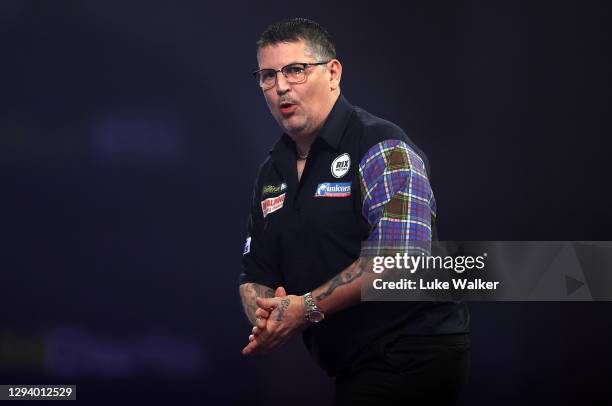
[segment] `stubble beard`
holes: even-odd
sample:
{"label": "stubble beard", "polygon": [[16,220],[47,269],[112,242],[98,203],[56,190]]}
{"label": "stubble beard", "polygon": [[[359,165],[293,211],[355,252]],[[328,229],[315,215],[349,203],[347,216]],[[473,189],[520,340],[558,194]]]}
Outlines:
{"label": "stubble beard", "polygon": [[307,120],[303,120],[302,122],[298,124],[293,126],[285,125],[280,124],[284,129],[287,134],[296,136],[300,136],[304,135],[304,133],[308,126],[308,124]]}

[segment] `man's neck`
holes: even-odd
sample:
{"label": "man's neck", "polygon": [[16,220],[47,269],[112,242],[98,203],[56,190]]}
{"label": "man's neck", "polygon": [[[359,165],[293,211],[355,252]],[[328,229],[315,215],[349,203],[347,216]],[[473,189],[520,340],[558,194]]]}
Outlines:
{"label": "man's neck", "polygon": [[291,137],[294,141],[296,145],[297,151],[300,156],[304,156],[308,154],[312,144],[315,140],[318,134],[318,129],[317,131],[308,136],[303,136]]}

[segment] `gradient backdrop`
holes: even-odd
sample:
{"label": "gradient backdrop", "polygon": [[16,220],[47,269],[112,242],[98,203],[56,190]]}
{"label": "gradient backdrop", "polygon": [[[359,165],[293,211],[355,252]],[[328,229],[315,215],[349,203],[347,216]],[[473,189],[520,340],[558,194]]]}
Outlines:
{"label": "gradient backdrop", "polygon": [[[439,232],[442,240],[611,240],[609,142],[609,12],[606,2],[560,2],[418,1],[396,6],[382,2],[243,2],[0,1],[0,234],[0,384],[78,384],[78,399],[104,404],[123,399],[179,404],[195,401],[208,404],[329,404],[334,383],[312,363],[298,339],[271,356],[245,359],[240,354],[250,330],[239,303],[237,285],[251,189],[257,168],[280,133],[250,73],[256,67],[255,42],[266,25],[283,17],[304,16],[318,21],[333,34],[344,70],[342,88],[349,101],[400,125],[429,156],[439,212]],[[589,398],[610,399],[612,322],[610,303],[478,303],[472,305],[472,373],[460,405],[517,404],[546,400],[548,404],[582,404]]]}

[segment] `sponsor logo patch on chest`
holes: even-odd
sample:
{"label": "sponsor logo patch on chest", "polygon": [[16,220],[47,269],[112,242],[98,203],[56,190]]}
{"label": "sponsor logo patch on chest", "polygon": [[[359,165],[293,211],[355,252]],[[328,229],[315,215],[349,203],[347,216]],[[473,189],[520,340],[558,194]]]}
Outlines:
{"label": "sponsor logo patch on chest", "polygon": [[286,189],[287,188],[287,184],[283,182],[284,183],[282,183],[278,185],[273,185],[267,184],[269,185],[264,185],[262,189],[262,196],[269,194],[273,194],[278,193]]}
{"label": "sponsor logo patch on chest", "polygon": [[320,183],[317,187],[314,197],[346,197],[351,196],[351,182],[345,182],[331,183],[327,182],[325,183]]}
{"label": "sponsor logo patch on chest", "polygon": [[344,153],[333,160],[331,167],[331,174],[336,178],[340,178],[344,176],[349,170],[351,161],[350,157],[348,153]]}
{"label": "sponsor logo patch on chest", "polygon": [[286,193],[284,193],[278,196],[266,199],[261,201],[262,213],[264,218],[269,214],[282,208],[285,199]]}

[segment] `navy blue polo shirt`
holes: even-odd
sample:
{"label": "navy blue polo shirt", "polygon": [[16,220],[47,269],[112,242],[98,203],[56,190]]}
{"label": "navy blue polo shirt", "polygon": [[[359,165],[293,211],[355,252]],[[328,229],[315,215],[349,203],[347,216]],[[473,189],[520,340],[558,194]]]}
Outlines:
{"label": "navy blue polo shirt", "polygon": [[[260,168],[254,187],[240,283],[254,282],[274,289],[282,285],[289,294],[302,295],[320,286],[341,272],[360,256],[363,241],[371,237],[373,229],[364,211],[364,199],[359,170],[361,160],[378,145],[390,142],[400,143],[417,155],[429,173],[427,158],[398,126],[353,106],[341,95],[338,99],[312,146],[299,182],[297,176],[295,143],[285,134],[279,139]],[[392,335],[434,335],[468,333],[469,315],[466,304],[443,302],[363,302],[352,307],[326,317],[323,322],[309,327],[304,333],[304,342],[315,359],[329,374],[334,375],[347,368],[350,362],[361,356],[378,339]],[[435,239],[435,219],[432,218],[431,230]]]}

